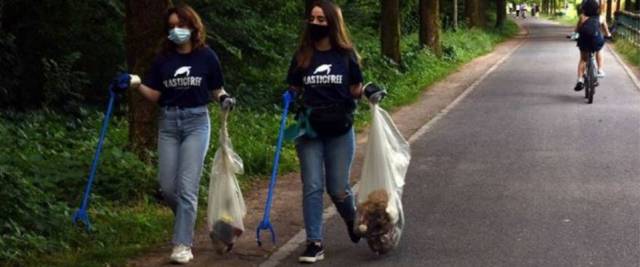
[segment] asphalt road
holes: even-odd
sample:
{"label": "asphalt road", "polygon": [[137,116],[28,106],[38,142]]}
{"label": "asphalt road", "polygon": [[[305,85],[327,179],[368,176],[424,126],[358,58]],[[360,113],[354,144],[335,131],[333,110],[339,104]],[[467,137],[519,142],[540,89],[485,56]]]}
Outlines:
{"label": "asphalt road", "polygon": [[[407,224],[399,247],[391,254],[379,258],[370,252],[365,241],[355,245],[349,242],[343,222],[336,215],[325,224],[325,259],[313,266],[636,266],[640,266],[640,93],[608,49],[604,48],[607,77],[601,81],[592,105],[585,104],[582,93],[573,92],[578,53],[575,43],[564,38],[570,29],[530,18],[526,25],[530,33],[526,43],[483,81],[473,91],[412,145],[412,158],[403,199]],[[296,266],[301,247],[283,262],[280,266]]]}

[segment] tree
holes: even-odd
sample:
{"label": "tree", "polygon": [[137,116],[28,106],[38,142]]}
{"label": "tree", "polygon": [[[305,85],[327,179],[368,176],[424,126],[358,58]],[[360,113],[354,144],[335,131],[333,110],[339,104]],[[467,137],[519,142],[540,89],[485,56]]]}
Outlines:
{"label": "tree", "polygon": [[458,26],[458,2],[457,0],[453,0],[453,29],[456,30],[457,30]]}
{"label": "tree", "polygon": [[[130,73],[140,74],[143,75],[150,66],[166,35],[163,30],[164,26],[164,17],[167,10],[172,5],[171,0],[125,0],[126,15],[125,20],[125,36],[127,62]],[[157,137],[157,127],[155,117],[157,110],[154,104],[147,101],[141,94],[134,90],[128,91],[129,117],[129,137],[132,150],[143,160],[148,161],[149,159],[146,151],[154,149]]]}
{"label": "tree", "polygon": [[607,22],[611,22],[612,20],[612,7],[613,5],[612,0],[607,0],[606,9],[606,20]]}
{"label": "tree", "polygon": [[419,0],[419,6],[420,22],[419,39],[420,45],[424,47],[425,46],[430,48],[436,55],[440,56],[442,51],[440,41],[440,30],[439,7],[439,0]]}
{"label": "tree", "polygon": [[400,20],[399,13],[400,15],[399,0],[382,0],[381,5],[381,26],[380,24],[381,34],[382,54],[397,63],[400,63],[401,59],[400,46]]}
{"label": "tree", "polygon": [[625,0],[624,9],[626,11],[632,11],[633,7],[633,3],[632,0]]}
{"label": "tree", "polygon": [[615,12],[613,13],[620,11],[621,5],[622,0],[616,0],[616,5]]}
{"label": "tree", "polygon": [[[496,18],[496,27],[501,29],[504,25],[506,18],[506,0],[496,0],[496,9],[497,7],[496,13],[497,17]],[[530,13],[533,14],[533,13],[534,12]]]}
{"label": "tree", "polygon": [[483,5],[482,0],[465,0],[465,15],[468,21],[469,27],[484,27],[485,22]]}

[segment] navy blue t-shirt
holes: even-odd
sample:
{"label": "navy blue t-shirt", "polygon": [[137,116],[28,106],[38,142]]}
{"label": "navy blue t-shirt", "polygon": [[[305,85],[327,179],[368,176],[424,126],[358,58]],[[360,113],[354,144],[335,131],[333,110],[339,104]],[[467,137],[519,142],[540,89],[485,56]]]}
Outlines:
{"label": "navy blue t-shirt", "polygon": [[208,47],[204,47],[193,51],[188,54],[173,53],[158,56],[152,65],[145,77],[144,84],[152,89],[162,92],[158,103],[161,106],[195,107],[205,105],[211,102],[212,98],[212,91],[221,88],[224,82],[220,63],[217,56],[213,50]]}
{"label": "navy blue t-shirt", "polygon": [[356,58],[355,53],[346,54],[334,49],[326,51],[315,51],[310,64],[308,68],[302,69],[297,67],[297,61],[295,55],[292,61],[289,70],[287,80],[288,84],[304,88],[303,97],[305,105],[315,107],[350,101],[353,102],[353,98],[349,86],[363,82],[362,72]]}

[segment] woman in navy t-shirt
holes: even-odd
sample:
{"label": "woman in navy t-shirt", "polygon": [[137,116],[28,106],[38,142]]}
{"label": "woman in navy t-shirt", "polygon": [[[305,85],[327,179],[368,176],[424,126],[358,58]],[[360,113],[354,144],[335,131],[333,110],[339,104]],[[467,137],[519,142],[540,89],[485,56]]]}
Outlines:
{"label": "woman in navy t-shirt", "polygon": [[325,185],[332,200],[347,226],[350,239],[356,244],[360,238],[353,231],[355,216],[355,202],[349,183],[350,168],[355,152],[355,137],[353,129],[353,112],[356,106],[355,101],[363,95],[362,83],[363,79],[357,54],[348,36],[340,10],[336,5],[329,1],[315,1],[308,17],[308,23],[289,69],[287,81],[291,88],[302,95],[305,109],[305,116],[315,133],[301,136],[296,139],[296,148],[300,163],[303,186],[303,213],[308,244],[306,249],[299,258],[300,262],[312,263],[325,257],[322,242],[322,229],[323,195]]}
{"label": "woman in navy t-shirt", "polygon": [[159,168],[158,178],[165,199],[174,213],[175,221],[172,242],[174,246],[171,256],[171,261],[177,263],[186,263],[193,259],[191,249],[197,212],[198,191],[205,157],[209,145],[210,131],[210,122],[207,105],[214,99],[219,101],[223,110],[230,110],[236,101],[223,90],[223,78],[220,63],[214,51],[205,45],[206,35],[205,29],[198,14],[189,6],[184,5],[169,9],[165,21],[165,30],[169,34],[162,52],[156,59],[138,89],[143,96],[160,105],[158,142]]}

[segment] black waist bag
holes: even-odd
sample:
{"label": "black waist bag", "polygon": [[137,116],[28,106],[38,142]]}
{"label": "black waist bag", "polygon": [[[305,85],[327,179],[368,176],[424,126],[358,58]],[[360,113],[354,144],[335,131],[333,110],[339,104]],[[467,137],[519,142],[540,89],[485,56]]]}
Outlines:
{"label": "black waist bag", "polygon": [[314,107],[310,108],[310,112],[308,120],[312,128],[319,136],[326,137],[337,137],[345,134],[350,130],[353,125],[354,119],[354,113],[355,106],[344,104],[329,105],[331,106]]}

